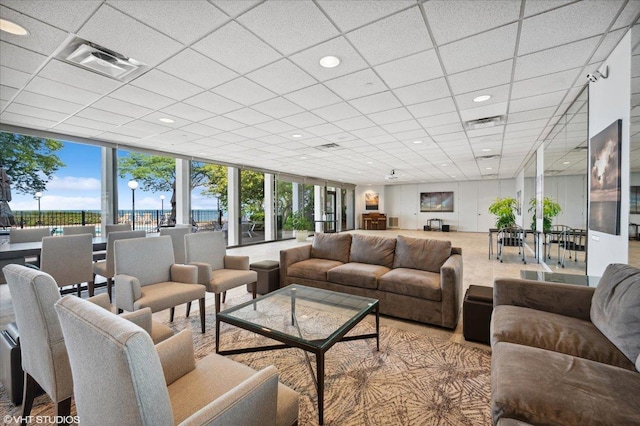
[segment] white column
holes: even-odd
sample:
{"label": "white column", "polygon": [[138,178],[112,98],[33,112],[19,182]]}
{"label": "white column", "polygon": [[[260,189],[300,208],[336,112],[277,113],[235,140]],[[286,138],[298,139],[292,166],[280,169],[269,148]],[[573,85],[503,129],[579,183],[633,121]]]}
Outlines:
{"label": "white column", "polygon": [[334,218],[336,221],[336,232],[342,232],[342,213],[343,207],[342,202],[343,204],[342,195],[342,188],[336,187],[335,190],[335,195],[336,199],[335,206]]}
{"label": "white column", "polygon": [[297,212],[301,208],[303,204],[302,200],[303,194],[302,189],[303,191],[303,185],[294,181],[292,184],[292,213]]}
{"label": "white column", "polygon": [[275,215],[276,207],[274,190],[275,186],[275,175],[273,174],[265,173],[264,184],[264,219],[265,241],[272,241],[276,239],[276,230],[277,226],[275,222]]}
{"label": "white column", "polygon": [[118,223],[118,211],[117,172],[117,151],[115,148],[101,147],[101,214],[101,235],[105,236],[105,225]]}
{"label": "white column", "polygon": [[228,245],[231,246],[238,245],[240,240],[239,238],[240,228],[240,178],[239,169],[232,167],[228,167],[228,190],[227,188],[228,196]]}
{"label": "white column", "polygon": [[191,205],[190,201],[191,191],[191,162],[188,160],[180,159],[176,159],[176,224],[191,224]]}
{"label": "white column", "polygon": [[[318,185],[314,185],[314,219],[318,220],[322,219],[324,208],[324,187]],[[319,222],[315,222],[315,232],[323,232],[323,223]]]}
{"label": "white column", "polygon": [[355,217],[354,206],[355,202],[354,195],[354,190],[348,189],[346,195],[346,209],[347,225],[347,229],[355,229]]}

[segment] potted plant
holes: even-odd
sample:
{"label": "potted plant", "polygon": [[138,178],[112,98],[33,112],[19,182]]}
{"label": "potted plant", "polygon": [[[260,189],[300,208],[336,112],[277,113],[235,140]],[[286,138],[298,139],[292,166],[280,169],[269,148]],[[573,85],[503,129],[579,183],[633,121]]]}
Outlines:
{"label": "potted plant", "polygon": [[296,234],[296,240],[300,242],[306,241],[309,231],[312,227],[310,220],[305,217],[303,211],[297,211],[293,213],[291,219],[292,227]]}
{"label": "potted plant", "polygon": [[[558,203],[547,197],[544,197],[543,202],[543,232],[547,233],[551,231],[553,218],[554,218],[562,211],[561,207]],[[536,217],[536,198],[531,198],[530,202],[530,206],[528,210],[532,215],[532,220],[531,229],[535,231],[537,218]]]}
{"label": "potted plant", "polygon": [[515,216],[515,211],[518,205],[518,201],[512,197],[507,197],[503,198],[497,198],[489,207],[488,211],[497,217],[496,224],[496,228],[501,229],[501,228],[515,226],[516,219]]}

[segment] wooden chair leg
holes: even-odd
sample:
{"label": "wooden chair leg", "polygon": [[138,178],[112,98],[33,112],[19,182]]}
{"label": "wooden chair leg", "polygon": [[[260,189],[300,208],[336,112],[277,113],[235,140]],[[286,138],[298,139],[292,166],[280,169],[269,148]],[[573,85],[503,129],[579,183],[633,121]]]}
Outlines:
{"label": "wooden chair leg", "polygon": [[186,317],[188,318],[189,316],[192,302],[190,301],[191,302],[187,302],[186,309]]}
{"label": "wooden chair leg", "polygon": [[252,289],[252,297],[254,300],[257,296],[257,282],[253,282],[251,287]]}
{"label": "wooden chair leg", "polygon": [[175,307],[171,307],[170,310],[170,322],[173,322],[174,321]]}
{"label": "wooden chair leg", "polygon": [[86,284],[88,284],[88,289],[89,297],[93,297],[94,295],[95,288],[94,283],[94,281],[90,281]]}
{"label": "wooden chair leg", "polygon": [[219,314],[220,310],[221,302],[220,304],[221,298],[220,300],[221,296],[220,293],[216,293],[215,296],[215,312]]}
{"label": "wooden chair leg", "polygon": [[205,331],[205,298],[200,298],[199,301],[200,316],[201,324],[201,331],[204,335]]}
{"label": "wooden chair leg", "polygon": [[81,297],[81,289],[82,291],[81,283],[78,283],[77,286],[77,296],[80,297]]}
{"label": "wooden chair leg", "polygon": [[222,303],[226,303],[226,293],[228,292],[224,291],[223,290],[222,297]]}
{"label": "wooden chair leg", "polygon": [[39,386],[35,379],[29,374],[25,371],[24,378],[23,398],[22,419],[22,424],[26,424],[27,418],[30,414],[32,408],[33,402],[36,396]]}
{"label": "wooden chair leg", "polygon": [[[59,415],[61,418],[66,419],[70,416],[71,412],[71,397],[57,403],[56,405],[56,409],[55,414],[57,419]],[[64,420],[62,424],[69,424],[65,421]]]}
{"label": "wooden chair leg", "polygon": [[110,301],[112,302],[112,291],[113,279],[111,278],[107,278],[107,290]]}

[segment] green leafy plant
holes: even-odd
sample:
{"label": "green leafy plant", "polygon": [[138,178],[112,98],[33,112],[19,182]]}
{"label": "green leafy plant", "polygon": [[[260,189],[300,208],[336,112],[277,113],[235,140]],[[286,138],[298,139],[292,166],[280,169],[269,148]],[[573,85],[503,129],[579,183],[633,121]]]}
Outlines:
{"label": "green leafy plant", "polygon": [[[547,232],[551,231],[553,219],[562,211],[561,207],[558,203],[547,197],[543,198],[543,231]],[[529,203],[530,207],[529,206],[528,212],[532,213],[532,220],[531,229],[536,230],[536,223],[537,219],[536,214],[536,198],[531,198]]]}
{"label": "green leafy plant", "polygon": [[304,215],[301,211],[298,211],[293,213],[291,217],[291,224],[293,229],[299,231],[311,230],[313,227],[310,220],[306,217]]}
{"label": "green leafy plant", "polygon": [[513,226],[515,225],[515,211],[518,206],[518,201],[512,197],[506,197],[504,198],[498,198],[489,206],[488,211],[497,217],[496,223],[496,227],[500,229],[501,228]]}

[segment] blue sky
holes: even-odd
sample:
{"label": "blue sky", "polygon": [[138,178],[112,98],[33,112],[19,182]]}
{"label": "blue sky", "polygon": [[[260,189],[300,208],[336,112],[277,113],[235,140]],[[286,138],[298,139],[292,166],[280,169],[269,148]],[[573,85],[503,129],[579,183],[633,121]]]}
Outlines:
{"label": "blue sky", "polygon": [[[101,188],[101,151],[99,147],[68,142],[64,142],[64,148],[57,153],[59,157],[65,165],[56,172],[53,179],[49,182],[41,200],[41,210],[100,210]],[[136,201],[136,210],[161,209],[161,195],[165,195],[164,206],[166,211],[170,210],[171,192],[146,192],[139,188],[135,191]],[[12,200],[9,204],[12,210],[16,211],[25,210],[37,210],[38,203],[33,194],[19,194],[12,190]],[[124,179],[118,178],[118,205],[120,210],[131,209],[131,190],[126,186],[131,177]],[[202,189],[196,188],[192,194],[192,209],[217,209],[217,199],[200,195]],[[127,155],[125,151],[118,151],[118,156]]]}

